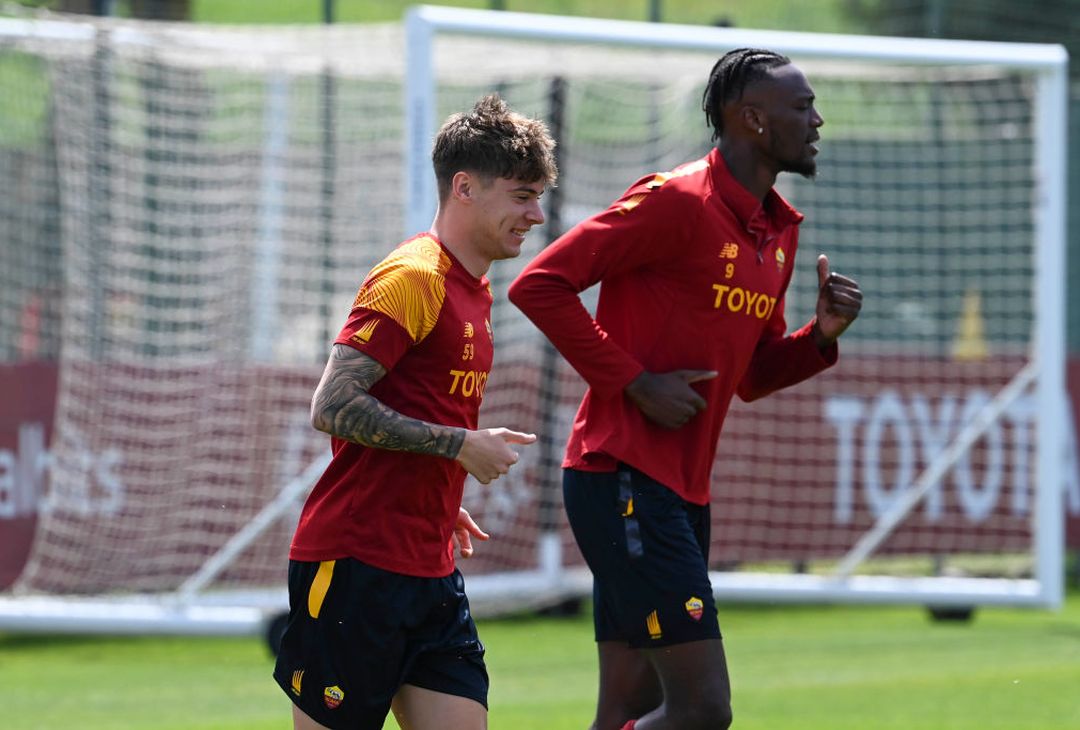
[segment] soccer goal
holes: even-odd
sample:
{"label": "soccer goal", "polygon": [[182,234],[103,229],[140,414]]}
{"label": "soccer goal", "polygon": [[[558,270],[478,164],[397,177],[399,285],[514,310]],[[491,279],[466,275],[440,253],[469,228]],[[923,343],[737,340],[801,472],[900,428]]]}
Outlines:
{"label": "soccer goal", "polygon": [[1061,597],[1063,404],[1065,53],[1057,46],[915,41],[647,24],[421,7],[401,25],[234,29],[35,14],[0,21],[0,228],[0,630],[255,632],[284,607],[287,550],[301,502],[327,462],[327,441],[308,426],[308,400],[362,275],[403,237],[427,228],[435,211],[429,147],[438,121],[494,89],[521,112],[545,118],[559,140],[561,184],[545,195],[548,224],[528,240],[523,258],[494,265],[496,361],[486,392],[481,422],[535,431],[542,437],[509,475],[488,486],[467,482],[465,505],[492,536],[462,568],[478,615],[549,606],[587,596],[591,586],[562,514],[559,461],[583,384],[504,295],[528,257],[647,172],[667,170],[708,150],[708,131],[699,107],[704,77],[720,52],[753,44],[787,53],[807,71],[826,119],[817,181],[784,178],[782,191],[808,215],[788,307],[792,325],[808,319],[814,300],[813,258],[821,250],[868,293],[864,313],[843,341],[840,365],[816,380],[731,412],[714,472],[713,579],[720,600],[872,601],[951,606],[994,604],[1055,605]]}
{"label": "soccer goal", "polygon": [[[1061,599],[1065,421],[1063,365],[1067,55],[1060,46],[824,35],[620,22],[425,7],[413,9],[407,18],[407,231],[423,227],[436,206],[426,152],[440,116],[485,89],[496,88],[521,108],[547,117],[560,143],[561,182],[548,201],[548,240],[617,197],[635,178],[703,155],[709,142],[699,103],[705,78],[717,56],[735,47],[764,47],[790,55],[808,73],[826,121],[817,180],[780,179],[781,190],[809,216],[802,227],[800,259],[788,301],[789,326],[808,320],[816,296],[814,261],[819,251],[861,282],[868,299],[859,321],[843,338],[841,364],[825,375],[750,406],[736,406],[726,425],[713,475],[713,586],[720,600],[909,602],[945,610],[985,604],[1056,605]],[[544,487],[553,493],[554,470],[582,385],[536,333],[511,313],[514,334],[500,342],[502,378],[512,371],[537,382],[494,396],[509,418],[534,407],[508,398],[540,396],[544,408],[532,424],[555,444],[540,451]],[[564,545],[544,502],[539,513],[554,546]]]}

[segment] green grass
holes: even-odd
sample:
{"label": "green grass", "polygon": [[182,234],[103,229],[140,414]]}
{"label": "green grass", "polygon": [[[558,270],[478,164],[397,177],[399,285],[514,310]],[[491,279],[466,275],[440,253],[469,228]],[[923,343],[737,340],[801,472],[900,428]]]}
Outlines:
{"label": "green grass", "polygon": [[[663,0],[661,17],[664,22],[695,24],[712,24],[721,20],[730,25],[752,28],[772,28],[828,32],[854,32],[860,29],[845,7],[851,0],[801,0],[797,3],[786,0],[760,0],[750,3],[739,0]],[[311,0],[277,0],[271,3],[260,0],[192,0],[192,18],[198,22],[225,23],[314,23],[322,20],[322,3]],[[650,20],[650,0],[504,0],[505,10],[513,11],[644,21]],[[400,20],[409,5],[421,4],[413,0],[335,0],[335,22],[387,22]],[[426,4],[484,9],[493,7],[489,0],[433,0]]]}
{"label": "green grass", "polygon": [[[742,0],[661,0],[661,19],[665,22],[691,24],[723,24],[749,28],[767,28],[825,32],[865,32],[863,25],[850,11],[852,0],[757,0],[753,3]],[[270,24],[315,23],[322,21],[323,3],[317,0],[191,0],[191,19],[197,22],[235,24]],[[503,0],[502,7],[509,11],[645,21],[650,20],[651,0]],[[334,21],[343,23],[400,21],[407,7],[420,3],[415,0],[334,0]],[[426,4],[483,9],[493,8],[496,4],[489,0],[429,0]],[[52,7],[58,5],[54,0],[20,0],[24,5]],[[116,4],[117,12],[124,14],[131,5],[124,0]]]}
{"label": "green grass", "polygon": [[[919,608],[723,606],[720,619],[732,671],[736,727],[740,730],[908,730],[1074,730],[1080,727],[1080,594],[1073,594],[1062,612],[1015,609],[981,609],[971,624],[932,623]],[[144,730],[285,730],[290,726],[288,701],[270,678],[272,659],[257,639],[111,638],[0,635],[0,725],[6,730]],[[481,622],[492,679],[490,724],[491,728],[581,730],[591,717],[596,688],[595,659],[590,620],[583,616],[570,619],[521,618]]]}
{"label": "green grass", "polygon": [[[740,0],[661,0],[661,18],[663,22],[696,25],[719,24],[745,28],[844,33],[873,33],[866,20],[866,13],[853,12],[853,0],[757,0],[751,3]],[[317,0],[190,0],[190,17],[193,22],[224,24],[308,24],[323,22],[323,2]],[[650,0],[503,0],[503,9],[508,11],[641,21],[650,21]],[[401,22],[408,7],[421,4],[488,10],[494,6],[491,0],[334,0],[334,21],[340,23]],[[58,0],[18,0],[19,4],[32,7],[58,7]],[[129,15],[130,2],[121,0],[114,5],[116,14]]]}
{"label": "green grass", "polygon": [[0,97],[6,101],[0,108],[0,148],[26,148],[39,143],[48,130],[46,121],[47,113],[47,69],[41,59],[18,51],[5,51],[0,56]]}

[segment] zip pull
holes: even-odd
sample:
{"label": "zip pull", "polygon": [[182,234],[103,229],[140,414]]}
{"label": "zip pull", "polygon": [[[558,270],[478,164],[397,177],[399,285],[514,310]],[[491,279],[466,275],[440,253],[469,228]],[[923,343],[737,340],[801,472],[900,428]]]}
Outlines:
{"label": "zip pull", "polygon": [[759,264],[763,262],[764,258],[763,257],[764,249],[768,247],[772,242],[776,240],[777,236],[775,235],[769,236],[767,235],[758,241],[757,250],[757,259]]}

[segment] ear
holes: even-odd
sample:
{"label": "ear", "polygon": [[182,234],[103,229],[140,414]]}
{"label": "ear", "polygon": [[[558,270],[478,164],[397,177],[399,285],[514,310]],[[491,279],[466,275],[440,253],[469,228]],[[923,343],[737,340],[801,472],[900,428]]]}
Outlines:
{"label": "ear", "polygon": [[759,136],[759,130],[766,128],[766,117],[764,113],[760,108],[750,105],[742,106],[740,113],[740,120],[745,130],[750,136],[755,137]]}
{"label": "ear", "polygon": [[454,175],[451,181],[451,196],[462,202],[471,202],[475,183],[474,179],[466,171],[458,171]]}

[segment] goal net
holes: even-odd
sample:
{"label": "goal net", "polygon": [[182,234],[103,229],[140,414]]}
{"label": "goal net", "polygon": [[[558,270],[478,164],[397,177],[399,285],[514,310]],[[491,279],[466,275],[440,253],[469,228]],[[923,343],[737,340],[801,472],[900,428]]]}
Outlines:
{"label": "goal net", "polygon": [[812,81],[825,122],[817,180],[783,177],[780,191],[808,215],[786,311],[792,327],[810,318],[816,293],[814,255],[828,252],[834,268],[858,279],[868,298],[859,321],[845,336],[838,366],[795,388],[731,410],[713,474],[713,581],[721,599],[895,601],[942,605],[1053,604],[1060,600],[1063,430],[1064,52],[1055,47],[775,33],[418,8],[404,25],[289,28],[230,28],[40,17],[0,20],[0,81],[7,101],[0,113],[0,225],[9,233],[0,244],[0,392],[7,407],[0,419],[0,628],[246,631],[285,606],[286,553],[301,503],[328,459],[328,440],[308,426],[308,404],[329,348],[366,271],[404,237],[428,227],[435,209],[429,147],[438,121],[495,89],[518,111],[546,119],[559,141],[560,185],[545,196],[549,223],[529,239],[522,258],[493,265],[495,357],[481,421],[539,433],[511,474],[486,487],[469,480],[464,504],[494,537],[461,565],[478,614],[543,606],[586,595],[591,586],[562,514],[559,462],[583,383],[504,296],[524,262],[567,227],[609,204],[632,180],[704,155],[710,143],[699,104],[704,78],[718,55],[735,46],[765,46],[791,55]]}

